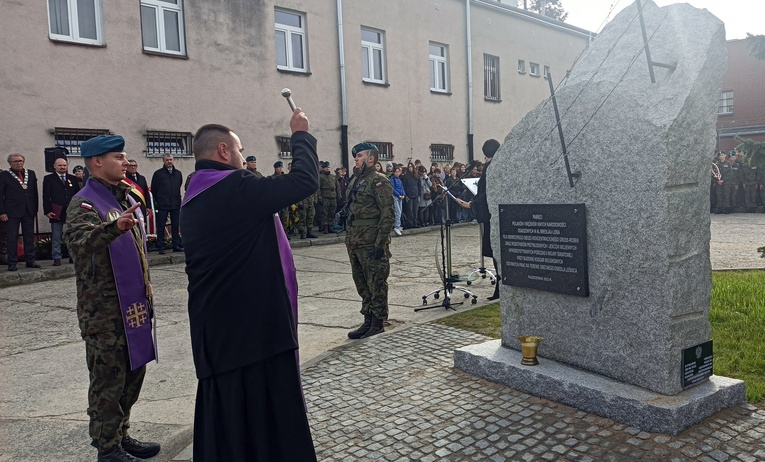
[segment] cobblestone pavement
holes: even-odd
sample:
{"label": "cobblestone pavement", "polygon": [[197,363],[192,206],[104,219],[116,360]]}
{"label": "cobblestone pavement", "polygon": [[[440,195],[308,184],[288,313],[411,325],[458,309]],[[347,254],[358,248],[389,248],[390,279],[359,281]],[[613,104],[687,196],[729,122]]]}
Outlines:
{"label": "cobblestone pavement", "polygon": [[489,340],[484,336],[436,324],[420,324],[369,339],[335,351],[303,372],[304,388],[309,408],[309,418],[319,460],[324,461],[715,461],[765,461],[765,411],[750,405],[737,406],[720,412],[676,436],[646,432],[554,402],[534,397],[466,374],[453,368],[453,352],[456,348]]}

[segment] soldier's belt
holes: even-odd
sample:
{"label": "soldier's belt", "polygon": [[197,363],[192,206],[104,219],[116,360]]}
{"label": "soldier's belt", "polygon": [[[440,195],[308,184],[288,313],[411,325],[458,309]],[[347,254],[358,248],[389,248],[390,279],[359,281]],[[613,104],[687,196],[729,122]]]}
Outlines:
{"label": "soldier's belt", "polygon": [[357,227],[364,226],[374,226],[379,224],[379,219],[353,219],[351,223],[349,223],[349,226]]}

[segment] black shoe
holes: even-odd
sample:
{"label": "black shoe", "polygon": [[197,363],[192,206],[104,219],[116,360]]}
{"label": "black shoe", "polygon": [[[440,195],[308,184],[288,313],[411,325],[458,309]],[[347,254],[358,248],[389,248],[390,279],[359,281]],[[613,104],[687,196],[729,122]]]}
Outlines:
{"label": "black shoe", "polygon": [[68,262],[69,264],[73,264],[73,259],[70,257],[69,256]]}
{"label": "black shoe", "polygon": [[28,263],[26,264],[26,268],[40,268],[42,267],[38,264],[34,262],[30,263]]}
{"label": "black shoe", "polygon": [[8,271],[17,271],[17,267],[16,264],[9,264],[8,267]]}
{"label": "black shoe", "polygon": [[306,237],[310,239],[315,239],[319,237],[313,234],[313,233],[309,231],[306,235]]}
{"label": "black shoe", "polygon": [[364,334],[361,338],[364,339],[384,332],[384,328],[383,321],[378,319],[374,316],[371,316],[371,324],[368,330]]}
{"label": "black shoe", "polygon": [[61,259],[54,259],[53,266],[61,266]]}
{"label": "black shoe", "polygon": [[121,447],[117,446],[110,451],[103,453],[99,451],[97,462],[145,462],[145,459],[136,457],[128,453]]}
{"label": "black shoe", "polygon": [[133,456],[143,458],[148,458],[156,456],[160,451],[160,444],[153,442],[142,442],[134,439],[129,436],[125,436],[122,440],[121,445],[126,452]]}
{"label": "black shoe", "polygon": [[365,319],[362,325],[356,329],[348,333],[348,339],[358,339],[363,337],[371,327],[372,320],[373,316],[369,315],[365,315]]}
{"label": "black shoe", "polygon": [[162,249],[159,249],[158,254],[160,255],[164,255],[166,252],[164,248],[160,248]]}

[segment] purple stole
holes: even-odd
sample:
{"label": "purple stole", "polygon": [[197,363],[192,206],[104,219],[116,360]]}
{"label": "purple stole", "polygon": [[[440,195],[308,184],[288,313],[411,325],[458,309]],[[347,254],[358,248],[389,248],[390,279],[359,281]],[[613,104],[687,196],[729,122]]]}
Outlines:
{"label": "purple stole", "polygon": [[[296,270],[290,245],[286,235],[279,219],[278,214],[273,215],[281,263],[285,280],[285,284],[289,295],[294,322],[297,323],[297,287]],[[198,171],[191,179],[187,192],[182,204],[183,206],[204,191],[238,170],[223,170],[203,169]]]}
{"label": "purple stole", "polygon": [[[145,281],[139,253],[132,232],[125,232],[111,243],[108,248],[116,285],[132,370],[136,370],[151,361],[157,359],[156,346],[152,333],[152,319],[151,304],[147,298]],[[103,222],[114,220],[108,217],[109,213],[121,214],[124,210],[112,193],[102,184],[96,181],[87,181],[86,186],[75,196],[85,198],[97,209]],[[144,223],[140,208],[135,211],[140,223]],[[139,226],[144,242],[145,251],[145,237],[143,227]]]}

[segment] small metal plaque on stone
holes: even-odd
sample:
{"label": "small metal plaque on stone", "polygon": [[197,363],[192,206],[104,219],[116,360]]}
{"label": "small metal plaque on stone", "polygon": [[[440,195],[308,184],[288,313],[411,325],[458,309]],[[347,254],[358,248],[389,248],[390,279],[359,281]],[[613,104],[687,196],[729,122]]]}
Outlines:
{"label": "small metal plaque on stone", "polygon": [[687,348],[683,350],[682,367],[682,387],[685,388],[695,385],[707,379],[712,375],[713,365],[713,343],[710,339],[709,341]]}
{"label": "small metal plaque on stone", "polygon": [[586,210],[584,204],[499,204],[501,259],[501,272],[503,284],[585,297],[589,295],[587,256]]}

